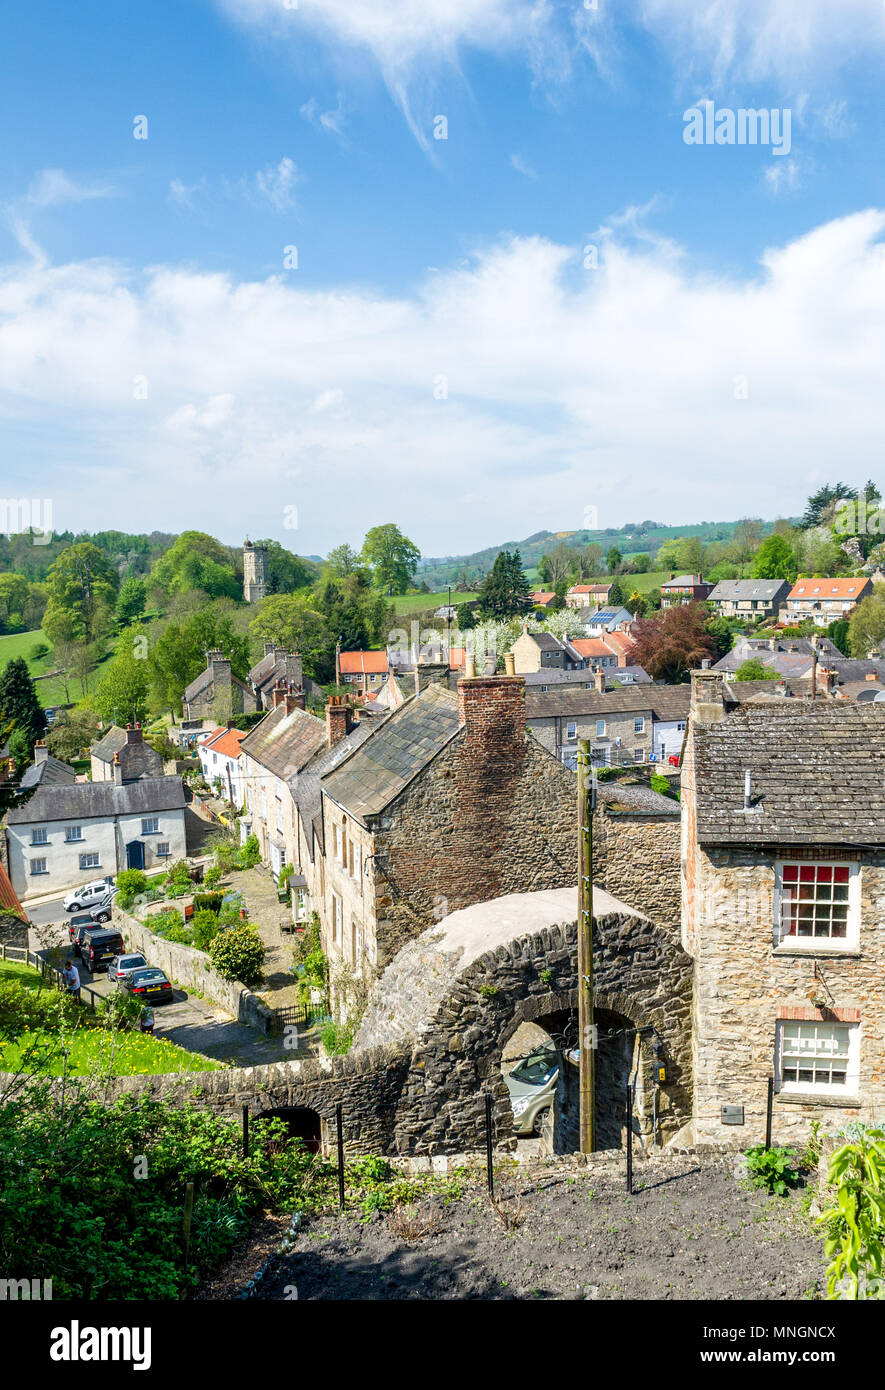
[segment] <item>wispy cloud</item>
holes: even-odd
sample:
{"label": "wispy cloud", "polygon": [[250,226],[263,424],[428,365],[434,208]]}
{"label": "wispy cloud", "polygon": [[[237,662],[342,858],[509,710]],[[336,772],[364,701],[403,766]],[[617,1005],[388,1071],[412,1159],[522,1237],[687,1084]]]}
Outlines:
{"label": "wispy cloud", "polygon": [[256,173],[254,183],[259,196],[267,201],[278,211],[285,211],[294,206],[294,190],[300,176],[292,159],[284,155],[277,165],[270,165]]}
{"label": "wispy cloud", "polygon": [[795,157],[789,157],[766,165],[763,176],[767,191],[775,197],[784,194],[797,192],[803,185],[803,174],[799,159]]}
{"label": "wispy cloud", "polygon": [[527,178],[532,180],[536,180],[538,176],[536,171],[529,161],[523,156],[517,152],[511,154],[509,158],[510,164],[515,171]]}
{"label": "wispy cloud", "polygon": [[299,108],[301,115],[317,128],[339,137],[343,137],[346,120],[341,94],[339,92],[337,107],[323,112],[316,98],[312,97]]}

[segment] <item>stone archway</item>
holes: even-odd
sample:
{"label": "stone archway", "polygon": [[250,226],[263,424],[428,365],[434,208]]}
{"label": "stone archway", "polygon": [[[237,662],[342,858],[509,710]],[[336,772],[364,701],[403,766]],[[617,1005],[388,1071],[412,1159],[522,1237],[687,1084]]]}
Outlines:
{"label": "stone archway", "polygon": [[[497,1146],[513,1148],[512,1109],[501,1071],[502,1048],[521,1021],[536,1021],[577,1008],[577,956],[576,889],[507,897],[461,910],[405,946],[381,977],[357,1038],[357,1046],[412,1037],[412,1059],[398,1105],[394,1129],[395,1153],[448,1153],[480,1149],[485,1141],[485,1093],[493,1093]],[[690,1043],[692,962],[668,931],[596,889],[594,963],[598,1007],[658,1040],[668,1066],[668,1085],[654,1097],[658,1137],[665,1143],[690,1118],[692,1093]]]}

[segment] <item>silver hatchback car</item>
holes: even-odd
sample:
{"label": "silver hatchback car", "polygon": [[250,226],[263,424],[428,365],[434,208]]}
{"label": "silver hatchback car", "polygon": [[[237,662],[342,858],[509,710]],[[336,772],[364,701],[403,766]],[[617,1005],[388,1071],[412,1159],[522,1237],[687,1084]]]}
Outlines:
{"label": "silver hatchback car", "polygon": [[110,963],[108,967],[108,982],[116,982],[118,989],[122,987],[122,979],[133,971],[147,967],[147,962],[143,955],[138,953],[117,955]]}
{"label": "silver hatchback car", "polygon": [[504,1077],[510,1096],[514,1117],[514,1130],[519,1137],[540,1134],[543,1120],[554,1104],[559,1073],[559,1057],[555,1047],[540,1047],[523,1059]]}

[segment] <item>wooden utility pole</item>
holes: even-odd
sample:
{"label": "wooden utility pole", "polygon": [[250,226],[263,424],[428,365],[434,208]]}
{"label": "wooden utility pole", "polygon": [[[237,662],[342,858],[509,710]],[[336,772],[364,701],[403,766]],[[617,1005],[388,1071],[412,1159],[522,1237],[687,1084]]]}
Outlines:
{"label": "wooden utility pole", "polygon": [[593,955],[592,822],[594,804],[590,744],[588,740],[580,740],[578,747],[579,873],[578,962],[579,1035],[579,1104],[580,1152],[595,1153],[595,1049],[596,1033],[594,1019]]}

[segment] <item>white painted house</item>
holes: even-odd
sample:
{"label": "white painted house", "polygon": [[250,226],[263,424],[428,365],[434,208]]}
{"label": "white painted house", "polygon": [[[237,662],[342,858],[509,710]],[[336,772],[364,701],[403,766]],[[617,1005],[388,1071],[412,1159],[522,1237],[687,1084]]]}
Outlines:
{"label": "white painted house", "polygon": [[233,806],[238,808],[242,807],[245,797],[245,781],[244,764],[240,757],[240,745],[247,733],[230,726],[223,728],[215,728],[199,739],[198,752],[203,776],[208,785]]}
{"label": "white painted house", "polygon": [[25,804],[7,812],[5,827],[9,876],[20,899],[63,891],[96,878],[112,877],[125,868],[155,869],[186,856],[185,798],[181,777],[170,776],[125,783],[112,781],[41,785]]}

